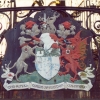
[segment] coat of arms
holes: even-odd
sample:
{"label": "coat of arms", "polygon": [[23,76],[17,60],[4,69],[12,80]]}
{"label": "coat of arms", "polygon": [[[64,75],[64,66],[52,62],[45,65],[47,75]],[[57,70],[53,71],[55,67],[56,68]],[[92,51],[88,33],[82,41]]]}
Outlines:
{"label": "coat of arms", "polygon": [[3,85],[6,90],[21,89],[34,89],[50,91],[50,90],[67,89],[80,90],[84,90],[88,91],[92,88],[95,76],[95,67],[93,61],[92,54],[90,46],[90,42],[92,37],[92,34],[81,26],[78,22],[68,16],[65,17],[58,12],[53,10],[49,8],[45,10],[37,13],[34,17],[35,18],[30,17],[25,19],[20,22],[12,29],[8,32],[5,36],[7,43],[7,47],[6,52],[1,69],[1,80],[3,83]]}

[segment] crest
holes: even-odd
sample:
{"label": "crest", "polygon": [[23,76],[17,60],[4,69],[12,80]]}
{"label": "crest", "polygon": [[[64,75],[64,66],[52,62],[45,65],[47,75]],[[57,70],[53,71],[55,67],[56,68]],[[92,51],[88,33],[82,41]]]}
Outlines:
{"label": "crest", "polygon": [[39,12],[36,13],[34,17],[30,17],[25,19],[20,22],[12,29],[7,32],[5,36],[7,43],[7,47],[0,72],[1,74],[1,80],[5,89],[7,90],[22,89],[35,89],[48,91],[55,90],[63,89],[84,90],[88,91],[92,88],[95,78],[95,67],[90,46],[90,42],[92,37],[92,34],[87,30],[82,27],[78,22],[73,19],[66,13],[67,16],[65,17],[61,14],[60,13],[49,8],[48,8],[43,11]]}

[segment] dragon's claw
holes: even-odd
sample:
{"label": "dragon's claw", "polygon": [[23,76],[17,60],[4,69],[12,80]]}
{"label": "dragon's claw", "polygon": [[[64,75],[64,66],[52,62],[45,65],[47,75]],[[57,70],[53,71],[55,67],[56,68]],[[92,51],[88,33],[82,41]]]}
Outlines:
{"label": "dragon's claw", "polygon": [[77,78],[70,77],[72,78],[69,79],[73,82],[77,80]]}

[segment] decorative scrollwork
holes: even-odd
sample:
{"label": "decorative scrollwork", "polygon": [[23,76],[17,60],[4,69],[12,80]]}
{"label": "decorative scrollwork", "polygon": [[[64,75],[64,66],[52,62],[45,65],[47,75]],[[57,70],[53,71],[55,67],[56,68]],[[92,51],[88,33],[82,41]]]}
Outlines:
{"label": "decorative scrollwork", "polygon": [[74,12],[70,15],[74,18],[79,17],[81,14],[81,12],[77,11],[75,12]]}
{"label": "decorative scrollwork", "polygon": [[9,7],[7,8],[11,7],[11,3],[10,5],[11,1],[12,0],[1,0],[0,3],[0,7]]}
{"label": "decorative scrollwork", "polygon": [[[18,11],[17,13],[17,17],[20,18],[27,17],[31,15],[34,11],[35,10],[29,10],[31,11],[28,10],[26,11]],[[33,7],[37,5],[38,6],[43,6],[44,3],[43,0],[38,0],[40,1],[35,0],[31,6]]]}
{"label": "decorative scrollwork", "polygon": [[2,28],[2,23],[0,23],[0,31]]}
{"label": "decorative scrollwork", "polygon": [[57,0],[53,0],[55,1],[50,2],[48,6],[50,6],[54,4],[57,5],[55,4],[60,4],[61,1]]}
{"label": "decorative scrollwork", "polygon": [[3,25],[4,25],[2,20],[4,19],[6,21],[6,25],[4,29],[6,28],[7,29],[11,28],[10,27],[10,18],[8,14],[2,12],[1,14],[0,12],[0,20],[1,18],[0,23],[0,31],[3,27]]}
{"label": "decorative scrollwork", "polygon": [[96,21],[94,24],[94,28],[98,31],[100,31],[100,20]]}
{"label": "decorative scrollwork", "polygon": [[[9,16],[5,13],[0,13],[0,18],[1,16],[3,20],[3,17],[6,21],[5,20],[6,25],[4,24],[3,23],[0,19],[0,34],[1,32],[0,37],[0,45],[3,45],[1,43],[4,37],[4,34],[8,31],[6,30],[10,29],[10,20]],[[4,27],[4,25],[5,25],[5,26]]]}

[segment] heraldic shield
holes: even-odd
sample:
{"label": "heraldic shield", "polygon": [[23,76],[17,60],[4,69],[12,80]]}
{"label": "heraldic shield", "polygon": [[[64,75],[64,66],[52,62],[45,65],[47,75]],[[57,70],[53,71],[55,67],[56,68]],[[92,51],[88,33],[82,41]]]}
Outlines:
{"label": "heraldic shield", "polygon": [[49,91],[62,89],[83,90],[89,91],[93,86],[93,84],[95,80],[95,66],[92,55],[92,51],[90,47],[90,43],[92,38],[92,36],[91,32],[82,27],[80,23],[76,20],[72,19],[68,13],[66,13],[66,16],[61,13],[56,11],[49,8],[48,8],[44,10],[35,14],[34,17],[30,17],[26,18],[17,24],[14,28],[10,30],[5,34],[5,38],[7,42],[7,46],[5,55],[3,60],[2,65],[0,72],[1,76],[1,80],[3,85],[6,90],[25,89],[33,89]]}

